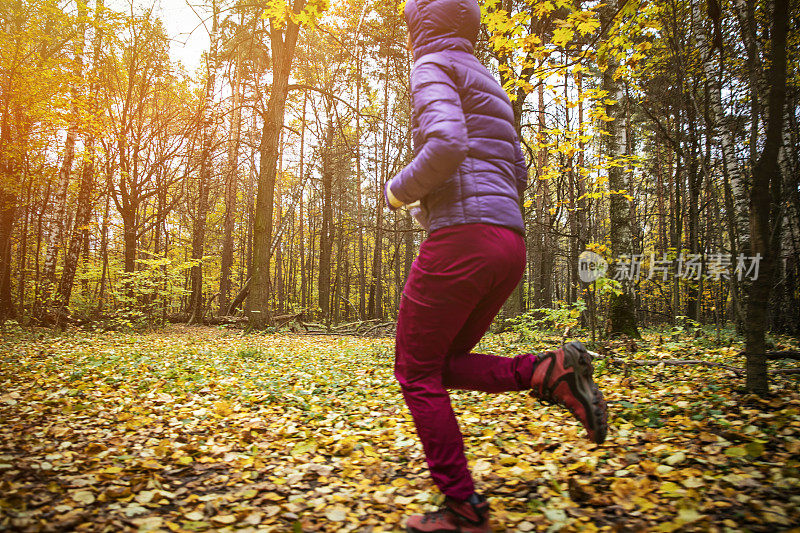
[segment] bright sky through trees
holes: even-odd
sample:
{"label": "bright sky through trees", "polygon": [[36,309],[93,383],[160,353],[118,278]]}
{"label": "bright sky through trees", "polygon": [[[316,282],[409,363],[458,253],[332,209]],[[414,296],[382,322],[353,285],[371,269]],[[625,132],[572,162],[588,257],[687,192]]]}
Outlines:
{"label": "bright sky through trees", "polygon": [[210,15],[208,6],[189,0],[107,0],[106,6],[117,11],[141,13],[152,8],[157,18],[161,20],[170,39],[170,55],[173,60],[180,61],[185,67],[188,73],[192,73],[200,66],[203,52],[209,49]]}

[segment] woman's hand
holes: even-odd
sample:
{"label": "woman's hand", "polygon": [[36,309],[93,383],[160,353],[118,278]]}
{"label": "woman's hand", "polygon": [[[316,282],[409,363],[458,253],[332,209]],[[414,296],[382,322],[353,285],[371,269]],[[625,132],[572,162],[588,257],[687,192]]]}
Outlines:
{"label": "woman's hand", "polygon": [[415,202],[407,206],[410,214],[416,220],[419,225],[427,231],[430,231],[430,225],[427,210],[423,207],[419,201]]}

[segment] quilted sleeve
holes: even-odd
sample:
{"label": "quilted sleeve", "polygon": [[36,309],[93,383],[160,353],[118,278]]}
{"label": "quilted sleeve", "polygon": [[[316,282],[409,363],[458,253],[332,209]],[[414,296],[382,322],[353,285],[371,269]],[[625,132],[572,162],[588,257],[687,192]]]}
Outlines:
{"label": "quilted sleeve", "polygon": [[392,193],[397,199],[406,204],[414,202],[422,198],[453,175],[468,153],[468,134],[460,97],[455,84],[442,65],[434,62],[428,62],[417,65],[412,73],[411,88],[415,116],[418,124],[419,138],[419,149],[412,161],[391,180],[388,185]]}

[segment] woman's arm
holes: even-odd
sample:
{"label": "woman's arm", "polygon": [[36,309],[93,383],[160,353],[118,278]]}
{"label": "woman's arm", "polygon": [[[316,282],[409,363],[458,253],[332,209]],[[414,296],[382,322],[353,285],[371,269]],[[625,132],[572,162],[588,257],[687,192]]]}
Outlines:
{"label": "woman's arm", "polygon": [[421,137],[421,148],[412,161],[387,183],[386,188],[387,203],[393,208],[419,200],[453,175],[468,153],[468,134],[460,97],[454,83],[442,65],[432,62],[427,62],[416,66],[412,74],[411,87],[417,120]]}

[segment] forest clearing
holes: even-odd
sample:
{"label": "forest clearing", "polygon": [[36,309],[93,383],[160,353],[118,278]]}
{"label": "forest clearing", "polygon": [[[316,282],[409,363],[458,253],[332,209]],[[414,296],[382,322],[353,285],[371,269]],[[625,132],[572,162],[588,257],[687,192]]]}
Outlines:
{"label": "forest clearing", "polygon": [[0,531],[412,531],[478,531],[800,531],[800,89],[800,0],[0,0]]}
{"label": "forest clearing", "polygon": [[[221,329],[177,326],[160,332],[131,335],[115,333],[21,334],[2,342],[0,429],[0,528],[19,531],[398,531],[406,512],[434,508],[443,498],[429,479],[414,427],[393,376],[391,339],[283,334],[249,335]],[[796,375],[774,376],[774,395],[765,399],[742,393],[742,379],[723,369],[688,366],[622,367],[596,362],[598,380],[610,404],[608,441],[600,447],[578,437],[584,431],[559,407],[546,407],[521,392],[492,396],[457,390],[452,399],[460,414],[470,466],[480,489],[491,495],[494,531],[787,531],[800,520],[800,393]],[[668,331],[647,333],[633,354],[620,344],[607,346],[618,357],[652,360],[694,357],[735,366],[741,365],[740,346]],[[484,352],[509,354],[552,346],[552,338],[520,339],[518,334],[488,335],[478,348]],[[772,369],[798,369],[796,361],[771,364]]]}
{"label": "forest clearing", "polygon": [[[394,321],[407,275],[427,233],[406,208],[388,209],[384,186],[415,160],[420,139],[414,139],[410,78],[415,59],[407,47],[403,3],[397,0],[297,1],[269,0],[263,5],[221,0],[151,6],[100,1],[59,4],[52,0],[2,2],[0,42],[0,320],[35,326],[95,325],[111,329],[149,327],[172,321],[200,324],[245,321],[255,330],[279,326],[284,315],[329,326],[356,321]],[[797,62],[800,46],[796,0],[713,2],[620,0],[608,3],[555,0],[484,0],[474,43],[463,43],[508,95],[514,136],[521,144],[518,197],[527,252],[523,278],[502,310],[507,319],[530,313],[564,329],[576,323],[593,335],[636,335],[640,326],[689,323],[734,325],[746,338],[749,390],[767,392],[765,332],[800,335],[800,148]],[[432,197],[420,197],[422,210],[434,204]]]}

